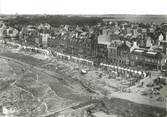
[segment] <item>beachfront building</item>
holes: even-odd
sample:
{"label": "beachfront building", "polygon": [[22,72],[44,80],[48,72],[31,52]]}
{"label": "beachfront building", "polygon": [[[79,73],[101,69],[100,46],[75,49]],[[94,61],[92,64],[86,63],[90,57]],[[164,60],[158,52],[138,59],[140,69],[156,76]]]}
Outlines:
{"label": "beachfront building", "polygon": [[130,55],[130,64],[133,66],[138,66],[136,65],[142,66],[147,69],[162,69],[162,65],[163,67],[166,63],[166,58],[164,54],[156,51],[143,48],[137,48],[133,50]]}

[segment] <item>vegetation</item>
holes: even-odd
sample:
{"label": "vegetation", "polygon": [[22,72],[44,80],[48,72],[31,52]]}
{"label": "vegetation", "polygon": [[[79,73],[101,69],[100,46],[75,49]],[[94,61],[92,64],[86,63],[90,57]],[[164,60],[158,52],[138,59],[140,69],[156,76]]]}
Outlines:
{"label": "vegetation", "polygon": [[48,23],[53,26],[68,25],[90,25],[90,26],[95,25],[99,22],[102,22],[102,19],[97,17],[88,17],[78,16],[74,16],[58,15],[48,15],[46,16],[18,16],[15,18],[11,18],[7,20],[6,21],[7,24],[11,26],[22,25],[36,25],[42,23]]}

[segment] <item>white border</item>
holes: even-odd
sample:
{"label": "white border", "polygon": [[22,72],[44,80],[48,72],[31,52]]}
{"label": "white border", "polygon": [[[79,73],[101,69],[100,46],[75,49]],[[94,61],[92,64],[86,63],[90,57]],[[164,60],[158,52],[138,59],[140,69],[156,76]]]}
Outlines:
{"label": "white border", "polygon": [[0,0],[1,2],[0,10],[0,14],[49,14],[134,14],[138,15],[145,14],[154,14],[167,15],[167,0]]}

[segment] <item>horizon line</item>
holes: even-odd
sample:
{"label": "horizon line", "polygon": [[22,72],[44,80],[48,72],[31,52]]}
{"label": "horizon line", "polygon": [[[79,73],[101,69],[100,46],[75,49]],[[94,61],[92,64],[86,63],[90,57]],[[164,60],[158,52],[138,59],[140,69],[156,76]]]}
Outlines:
{"label": "horizon line", "polygon": [[55,14],[51,13],[52,14],[46,13],[37,13],[33,14],[32,12],[32,14],[28,13],[20,13],[22,14],[17,13],[13,14],[15,13],[8,14],[10,13],[0,13],[0,17],[2,15],[11,15],[15,16],[24,15],[66,15],[81,16],[102,16],[117,15],[124,15],[139,16],[167,16],[167,14],[136,14],[126,13],[128,14],[124,13],[115,13],[107,14],[109,13],[104,14],[106,13],[102,14],[84,14],[80,13],[82,14],[69,13],[65,14],[67,13],[63,13],[59,14],[61,13],[56,14],[55,12]]}

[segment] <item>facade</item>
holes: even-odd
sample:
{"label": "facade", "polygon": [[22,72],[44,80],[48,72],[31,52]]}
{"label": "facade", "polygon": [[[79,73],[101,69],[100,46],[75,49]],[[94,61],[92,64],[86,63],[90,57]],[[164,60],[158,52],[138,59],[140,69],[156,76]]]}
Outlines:
{"label": "facade", "polygon": [[90,35],[86,32],[79,33],[77,32],[72,31],[71,33],[64,33],[61,37],[60,34],[56,35],[54,39],[53,37],[48,39],[48,46],[54,48],[56,51],[61,52],[65,54],[72,55],[80,58],[89,59],[89,60],[93,58],[96,58],[97,56],[96,52],[97,46],[97,38],[96,34],[92,34]]}
{"label": "facade", "polygon": [[130,48],[126,43],[126,41],[122,42],[120,41],[115,41],[113,44],[112,42],[108,48],[108,62],[114,64],[124,66],[129,65],[129,60]]}
{"label": "facade", "polygon": [[97,48],[97,55],[98,61],[97,59],[98,63],[99,63],[103,62],[101,63],[107,63],[108,61],[108,47],[111,43],[111,34],[109,29],[103,29],[102,32],[102,34],[98,36],[98,41],[97,45],[98,43]]}
{"label": "facade", "polygon": [[133,66],[139,65],[144,67],[145,69],[146,67],[146,66],[152,69],[162,69],[162,66],[166,65],[165,64],[165,60],[166,62],[165,58],[167,58],[162,54],[159,52],[157,52],[153,50],[151,51],[147,49],[141,48],[137,48],[139,49],[134,49],[132,53],[130,55],[130,64]]}
{"label": "facade", "polygon": [[163,33],[161,33],[158,38],[158,45],[160,45],[160,41],[161,43],[164,39],[164,36],[161,34]]}
{"label": "facade", "polygon": [[162,51],[166,56],[167,54],[167,41],[161,41],[160,44],[161,49],[162,47]]}
{"label": "facade", "polygon": [[121,43],[121,41],[112,41],[110,45],[108,47],[108,62],[113,64],[117,64],[118,60],[117,62],[118,53],[117,47],[118,49],[118,47]]}
{"label": "facade", "polygon": [[97,47],[97,52],[98,50],[97,55],[97,57],[98,61],[97,59],[99,65],[100,62],[101,63],[107,63],[108,61],[108,50],[107,45],[102,44],[98,44]]}
{"label": "facade", "polygon": [[119,45],[117,49],[118,51],[117,50],[118,58],[118,64],[124,66],[128,66],[130,61],[129,59],[130,53],[130,48],[126,43],[126,41],[125,41],[120,45]]}
{"label": "facade", "polygon": [[146,47],[149,48],[152,46],[152,41],[151,37],[147,36],[146,39]]}
{"label": "facade", "polygon": [[18,38],[19,31],[17,29],[10,27],[6,29],[6,37],[13,39],[14,39]]}
{"label": "facade", "polygon": [[[50,37],[50,35],[48,34],[43,33],[41,34],[42,38],[42,46],[44,47],[48,47],[48,40]],[[36,42],[40,42],[36,39],[35,38]]]}
{"label": "facade", "polygon": [[32,45],[40,45],[35,42],[37,42],[36,38],[40,38],[40,36],[36,28],[32,26],[30,26],[26,27],[22,28],[22,29],[19,34],[19,38],[21,42],[22,43],[27,44],[25,43]]}
{"label": "facade", "polygon": [[111,39],[111,33],[109,29],[103,29],[102,32],[103,33],[98,36],[98,44],[109,45],[110,45]]}

